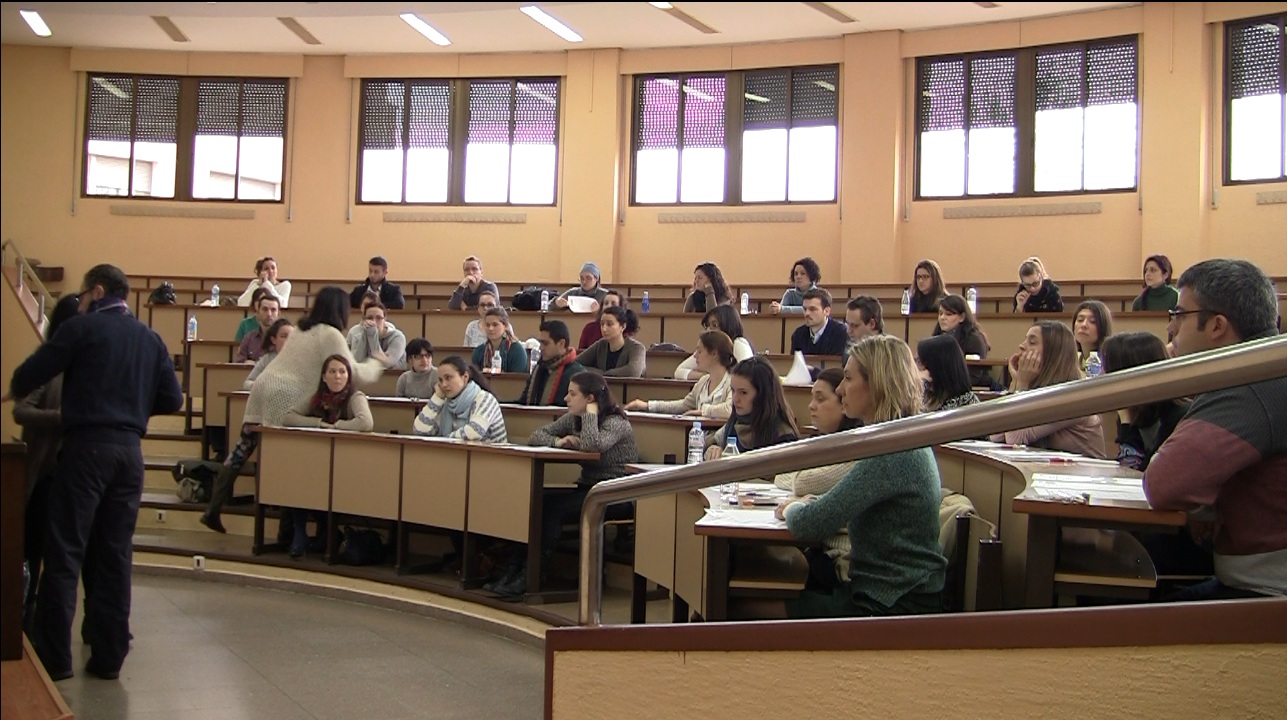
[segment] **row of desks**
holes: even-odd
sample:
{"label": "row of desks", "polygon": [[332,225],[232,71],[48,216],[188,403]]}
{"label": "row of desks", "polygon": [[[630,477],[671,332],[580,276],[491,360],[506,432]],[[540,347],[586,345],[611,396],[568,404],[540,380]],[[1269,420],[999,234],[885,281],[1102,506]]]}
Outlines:
{"label": "row of desks", "polygon": [[[1139,473],[1108,462],[983,442],[966,441],[935,447],[943,486],[969,496],[980,516],[996,528],[996,538],[1002,542],[1001,597],[1004,608],[1051,607],[1062,587],[1073,592],[1099,587],[1126,594],[1152,588],[1157,576],[1145,551],[1125,530],[1174,531],[1188,521],[1184,512],[1152,510],[1142,496]],[[771,512],[772,508],[741,508],[724,505],[713,489],[638,500],[636,508],[636,572],[640,577],[672,590],[676,621],[684,618],[690,605],[708,620],[727,620],[731,546],[740,543],[794,547],[801,544]],[[1057,465],[1048,459],[1060,455]],[[657,467],[640,465],[638,471]]]}
{"label": "row of desks", "polygon": [[[162,338],[170,348],[184,347],[188,317],[195,315],[198,320],[198,338],[214,340],[233,340],[237,326],[247,315],[245,308],[213,308],[178,305],[161,305],[142,307],[140,315]],[[465,327],[479,316],[473,311],[402,310],[389,312],[387,316],[408,338],[425,337],[436,345],[454,345],[463,343]],[[702,330],[700,313],[653,313],[639,315],[639,330],[635,337],[646,346],[665,341],[691,350]],[[994,357],[1007,357],[1016,351],[1029,327],[1037,320],[1054,319],[1071,324],[1071,309],[1065,314],[981,314],[978,323],[988,337]],[[758,353],[785,354],[789,352],[791,335],[803,322],[799,316],[753,314],[741,316],[745,336]],[[886,317],[886,332],[897,335],[912,344],[932,335],[937,323],[935,314]],[[1150,332],[1165,340],[1168,317],[1165,312],[1118,313],[1114,318],[1114,332],[1141,331]],[[511,322],[519,338],[540,337],[539,326],[545,316],[538,312],[510,312]],[[564,321],[575,338],[592,315],[565,313],[549,313],[550,318]]]}

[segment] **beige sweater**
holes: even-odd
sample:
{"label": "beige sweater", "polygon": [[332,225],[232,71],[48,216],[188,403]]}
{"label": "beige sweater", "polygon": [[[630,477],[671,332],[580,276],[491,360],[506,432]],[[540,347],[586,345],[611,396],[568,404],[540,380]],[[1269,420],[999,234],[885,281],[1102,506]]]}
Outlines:
{"label": "beige sweater", "polygon": [[721,381],[712,388],[709,375],[704,375],[694,383],[694,388],[681,400],[648,400],[648,411],[654,413],[682,414],[692,410],[699,410],[703,417],[727,419],[731,413],[730,374],[726,373]]}
{"label": "beige sweater", "polygon": [[[804,497],[808,495],[822,495],[832,488],[853,469],[855,462],[848,462],[838,464],[812,468],[777,475],[774,479],[775,486],[789,490],[797,497]],[[847,529],[841,527],[838,532],[824,540],[826,554],[834,560],[837,578],[842,581],[849,581],[849,560],[851,545]]]}
{"label": "beige sweater", "polygon": [[379,380],[386,368],[377,360],[369,359],[361,363],[355,363],[344,336],[340,331],[327,325],[316,325],[305,331],[296,330],[273,362],[261,374],[251,388],[244,419],[246,423],[281,427],[285,414],[303,400],[310,398],[317,388],[325,359],[334,353],[347,357],[353,370],[353,380],[359,387],[372,385]]}

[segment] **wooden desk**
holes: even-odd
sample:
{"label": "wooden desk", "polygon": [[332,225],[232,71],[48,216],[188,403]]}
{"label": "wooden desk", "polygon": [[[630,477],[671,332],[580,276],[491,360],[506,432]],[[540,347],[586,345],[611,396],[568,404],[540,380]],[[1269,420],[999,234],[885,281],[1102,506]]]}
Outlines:
{"label": "wooden desk", "polygon": [[[463,442],[449,439],[312,429],[261,428],[260,461],[256,478],[257,502],[254,548],[257,554],[264,550],[263,522],[265,505],[305,508],[335,514],[380,518],[394,523],[399,537],[397,562],[400,568],[405,564],[404,524],[428,525],[465,533],[464,587],[477,587],[484,579],[470,574],[477,565],[473,535],[484,535],[528,544],[528,597],[540,596],[541,524],[546,465],[553,463],[577,463],[597,459],[599,454],[558,448]],[[328,559],[334,555],[335,547],[328,547]]]}
{"label": "wooden desk", "polygon": [[[978,319],[979,326],[987,336],[991,357],[1007,358],[1017,350],[1030,327],[1039,320],[1055,320],[1071,326],[1073,304],[1066,304],[1067,313],[1040,313],[980,312]],[[1150,332],[1166,342],[1168,315],[1164,312],[1122,312],[1113,314],[1113,333],[1134,332]],[[902,338],[914,348],[920,340],[931,336],[937,324],[937,314],[924,313],[907,316],[886,318],[886,331],[895,334],[902,332]]]}
{"label": "wooden desk", "polygon": [[1033,489],[1033,474],[1074,475],[1090,477],[1139,479],[1143,475],[1109,462],[1085,459],[1061,465],[1032,459],[1049,455],[1049,451],[1008,448],[997,444],[966,441],[937,447],[936,454],[944,486],[969,496],[980,516],[997,526],[1002,545],[1002,594],[1004,607],[1050,607],[1054,596],[1057,571],[1061,561],[1061,529],[1065,527],[1090,527],[1103,529],[1172,528],[1185,524],[1185,513],[1153,511],[1144,504],[1091,499],[1090,505],[1064,503],[1040,498]]}

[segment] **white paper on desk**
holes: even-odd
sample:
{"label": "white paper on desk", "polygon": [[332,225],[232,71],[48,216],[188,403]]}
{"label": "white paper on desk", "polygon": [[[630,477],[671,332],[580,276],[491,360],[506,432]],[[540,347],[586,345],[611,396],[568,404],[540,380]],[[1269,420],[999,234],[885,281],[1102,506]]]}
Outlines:
{"label": "white paper on desk", "polygon": [[1070,494],[1089,494],[1092,502],[1096,500],[1109,500],[1135,502],[1148,504],[1142,486],[1142,478],[1110,477],[1099,477],[1065,474],[1041,473],[1033,473],[1031,486],[1038,496],[1054,498]]}
{"label": "white paper on desk", "polygon": [[707,511],[705,515],[695,523],[699,526],[726,527],[777,530],[786,528],[786,524],[775,517],[773,507],[738,508],[725,507],[723,508],[713,508]]}

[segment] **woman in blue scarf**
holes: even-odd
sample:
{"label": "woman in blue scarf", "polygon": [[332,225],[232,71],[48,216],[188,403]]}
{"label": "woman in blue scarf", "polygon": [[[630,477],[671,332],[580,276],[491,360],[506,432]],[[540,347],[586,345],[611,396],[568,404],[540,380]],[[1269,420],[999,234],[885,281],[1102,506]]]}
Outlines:
{"label": "woman in blue scarf", "polygon": [[434,393],[414,421],[414,433],[421,435],[496,443],[507,443],[507,432],[501,409],[486,380],[476,367],[467,363],[459,356],[453,355],[444,359],[438,367],[438,380]]}

